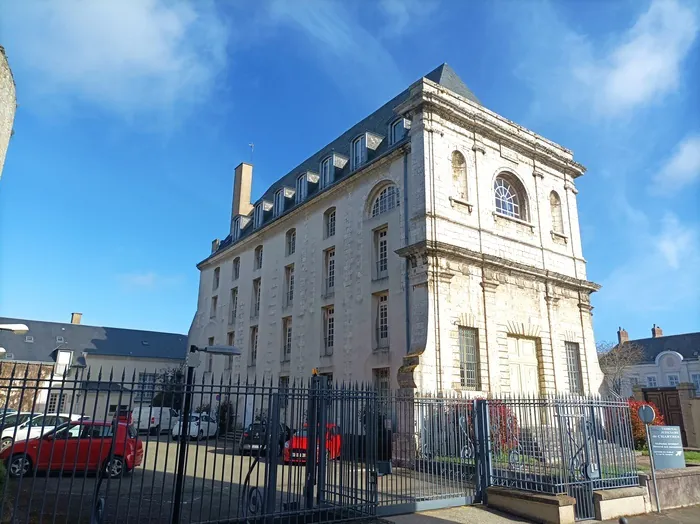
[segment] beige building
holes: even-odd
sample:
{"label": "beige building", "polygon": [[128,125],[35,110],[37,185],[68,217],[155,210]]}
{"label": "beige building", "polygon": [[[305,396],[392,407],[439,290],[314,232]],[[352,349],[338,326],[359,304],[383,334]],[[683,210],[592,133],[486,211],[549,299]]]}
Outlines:
{"label": "beige building", "polygon": [[13,125],[16,108],[16,90],[13,76],[8,63],[4,48],[0,45],[0,177],[1,177],[7,150],[9,145],[9,141],[13,132]]}
{"label": "beige building", "polygon": [[214,240],[211,254],[197,266],[201,272],[197,310],[189,335],[191,345],[232,344],[242,349],[243,357],[208,356],[200,370],[218,378],[279,380],[310,376],[313,367],[336,380],[372,380],[386,387],[416,387],[427,391],[448,390],[539,393],[561,391],[597,391],[601,378],[595,349],[589,296],[600,287],[587,280],[578,223],[576,179],[586,171],[569,151],[486,109],[448,66],[443,64],[280,178],[259,198],[251,202],[253,166],[243,163],[236,168],[230,230],[224,241]]}

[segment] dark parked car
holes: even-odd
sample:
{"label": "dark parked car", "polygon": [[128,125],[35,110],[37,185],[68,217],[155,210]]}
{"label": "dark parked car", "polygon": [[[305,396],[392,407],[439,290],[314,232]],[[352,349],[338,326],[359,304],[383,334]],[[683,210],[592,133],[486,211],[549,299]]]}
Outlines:
{"label": "dark parked car", "polygon": [[[267,424],[257,422],[250,425],[244,430],[239,447],[239,453],[243,454],[246,452],[260,451],[267,441],[267,434],[268,428]],[[277,452],[281,455],[285,443],[292,437],[292,432],[290,428],[284,424],[280,424],[279,432],[278,447]]]}

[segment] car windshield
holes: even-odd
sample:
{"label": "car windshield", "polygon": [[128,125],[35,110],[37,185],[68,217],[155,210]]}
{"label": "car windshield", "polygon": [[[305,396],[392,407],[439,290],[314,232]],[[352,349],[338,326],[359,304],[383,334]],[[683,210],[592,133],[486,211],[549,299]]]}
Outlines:
{"label": "car windshield", "polygon": [[248,428],[249,433],[250,432],[263,432],[267,429],[264,425],[260,424],[251,424]]}

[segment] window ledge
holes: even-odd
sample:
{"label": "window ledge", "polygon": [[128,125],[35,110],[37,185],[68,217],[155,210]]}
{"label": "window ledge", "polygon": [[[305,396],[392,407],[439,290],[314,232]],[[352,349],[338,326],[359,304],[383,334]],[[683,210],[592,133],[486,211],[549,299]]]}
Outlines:
{"label": "window ledge", "polygon": [[449,199],[451,203],[452,207],[455,207],[455,204],[459,204],[458,205],[467,207],[469,213],[471,214],[473,210],[473,205],[467,201],[456,197],[455,197],[450,196]]}
{"label": "window ledge", "polygon": [[553,240],[562,240],[565,242],[563,243],[568,243],[568,237],[564,234],[556,232],[552,230],[550,233]]}
{"label": "window ledge", "polygon": [[495,219],[502,219],[514,222],[530,228],[533,233],[535,229],[534,225],[524,220],[506,215],[493,211],[493,215]]}

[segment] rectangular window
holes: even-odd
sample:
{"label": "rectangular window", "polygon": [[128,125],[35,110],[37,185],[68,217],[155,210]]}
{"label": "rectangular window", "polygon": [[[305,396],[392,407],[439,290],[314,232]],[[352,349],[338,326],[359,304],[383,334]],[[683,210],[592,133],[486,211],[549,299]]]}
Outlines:
{"label": "rectangular window", "polygon": [[207,345],[210,347],[215,345],[215,339],[214,337],[210,337],[209,336]]}
{"label": "rectangular window", "polygon": [[291,255],[295,253],[296,237],[296,232],[294,228],[287,233],[286,238],[286,254],[287,256]]}
{"label": "rectangular window", "polygon": [[155,395],[157,377],[155,373],[139,373],[139,390],[137,396],[137,400],[139,399],[143,402],[148,402],[152,400]]}
{"label": "rectangular window", "polygon": [[647,383],[647,387],[657,387],[657,377],[654,375],[649,375],[646,377]]}
{"label": "rectangular window", "polygon": [[366,136],[364,135],[355,140],[352,145],[352,168],[356,169],[362,165],[365,161],[366,141]]}
{"label": "rectangular window", "polygon": [[275,193],[274,202],[274,208],[273,212],[275,217],[281,215],[284,211],[285,196],[284,195],[284,189],[280,189]]}
{"label": "rectangular window", "polygon": [[234,346],[234,342],[235,332],[233,331],[229,331],[227,334],[227,345],[230,346]]}
{"label": "rectangular window", "polygon": [[238,298],[238,288],[236,287],[231,289],[230,301],[229,322],[230,325],[235,325],[236,321],[237,314]]}
{"label": "rectangular window", "polygon": [[335,248],[331,248],[325,251],[325,285],[326,293],[329,294],[334,292],[335,278]]}
{"label": "rectangular window", "polygon": [[583,394],[583,384],[580,359],[580,351],[578,343],[570,342],[565,342],[565,347],[567,363],[567,368],[569,384],[569,392],[575,394]]}
{"label": "rectangular window", "polygon": [[325,159],[321,162],[320,169],[321,187],[323,188],[329,186],[332,182],[331,176],[332,174],[332,157],[330,157]]}
{"label": "rectangular window", "polygon": [[251,328],[250,341],[250,365],[255,366],[257,358],[258,340],[258,328],[259,327],[255,326]]}
{"label": "rectangular window", "polygon": [[306,174],[305,174],[298,177],[296,181],[295,203],[300,204],[306,199],[307,193],[307,178]]}
{"label": "rectangular window", "polygon": [[207,354],[206,357],[206,372],[208,373],[212,373],[213,371],[213,359],[214,355],[212,354]]}
{"label": "rectangular window", "polygon": [[261,279],[259,278],[254,280],[253,281],[253,293],[252,302],[251,317],[255,318],[259,317],[261,294]]}
{"label": "rectangular window", "polygon": [[260,203],[255,206],[254,211],[254,226],[255,228],[259,228],[263,223],[264,213],[264,211],[262,203]]}
{"label": "rectangular window", "polygon": [[219,285],[220,277],[220,267],[216,267],[214,270],[213,277],[213,283],[212,290],[214,290],[218,289]]}
{"label": "rectangular window", "polygon": [[57,355],[55,371],[56,375],[61,376],[65,375],[71,363],[72,359],[72,351],[64,350],[60,350]]}
{"label": "rectangular window", "polygon": [[480,390],[479,358],[478,343],[478,331],[477,329],[460,326],[458,328],[460,355],[460,383],[463,388],[470,390]]}
{"label": "rectangular window", "polygon": [[[226,358],[226,365],[225,370],[228,371],[232,371],[233,367],[233,355],[227,355]],[[233,346],[233,333],[230,333],[232,340],[231,344],[228,345]]]}
{"label": "rectangular window", "polygon": [[292,317],[288,317],[283,319],[283,338],[282,351],[283,361],[288,361],[290,358],[292,346]]}
{"label": "rectangular window", "polygon": [[59,344],[63,344],[65,341],[64,337],[60,336],[57,336],[56,339],[56,343]]}
{"label": "rectangular window", "polygon": [[324,309],[324,355],[328,356],[333,354],[335,329],[334,308],[335,307],[331,306]]}
{"label": "rectangular window", "polygon": [[210,318],[215,318],[217,313],[218,300],[218,296],[213,296],[211,300],[210,314]]}
{"label": "rectangular window", "polygon": [[674,387],[678,386],[680,382],[679,375],[677,374],[668,374],[667,377],[668,382],[668,386],[673,387]]}
{"label": "rectangular window", "polygon": [[239,278],[240,272],[240,258],[236,258],[233,262],[232,275],[232,280],[236,280]]}
{"label": "rectangular window", "polygon": [[233,221],[232,228],[232,240],[236,242],[239,238],[240,234],[240,217],[236,217]]}
{"label": "rectangular window", "polygon": [[696,397],[700,397],[700,373],[693,373],[691,376],[691,380],[695,387],[695,395]]}
{"label": "rectangular window", "polygon": [[263,260],[263,246],[257,246],[254,252],[254,270],[258,270],[262,268]]}
{"label": "rectangular window", "polygon": [[325,237],[328,238],[335,236],[336,222],[336,213],[335,209],[334,209],[327,212],[325,216]]}
{"label": "rectangular window", "polygon": [[388,294],[381,294],[376,297],[377,303],[376,339],[377,344],[377,348],[389,348],[388,315]]}
{"label": "rectangular window", "polygon": [[293,304],[294,294],[294,265],[290,265],[285,268],[285,306],[290,306]]}
{"label": "rectangular window", "polygon": [[384,278],[388,276],[388,230],[385,228],[375,232],[375,242],[376,264],[376,278],[379,279]]}
{"label": "rectangular window", "polygon": [[407,131],[410,127],[406,124],[408,121],[402,118],[392,123],[390,133],[390,143],[394,144],[402,140],[406,135]]}
{"label": "rectangular window", "polygon": [[375,368],[372,373],[373,375],[373,383],[378,395],[385,398],[389,396],[390,384],[390,375],[389,368]]}

